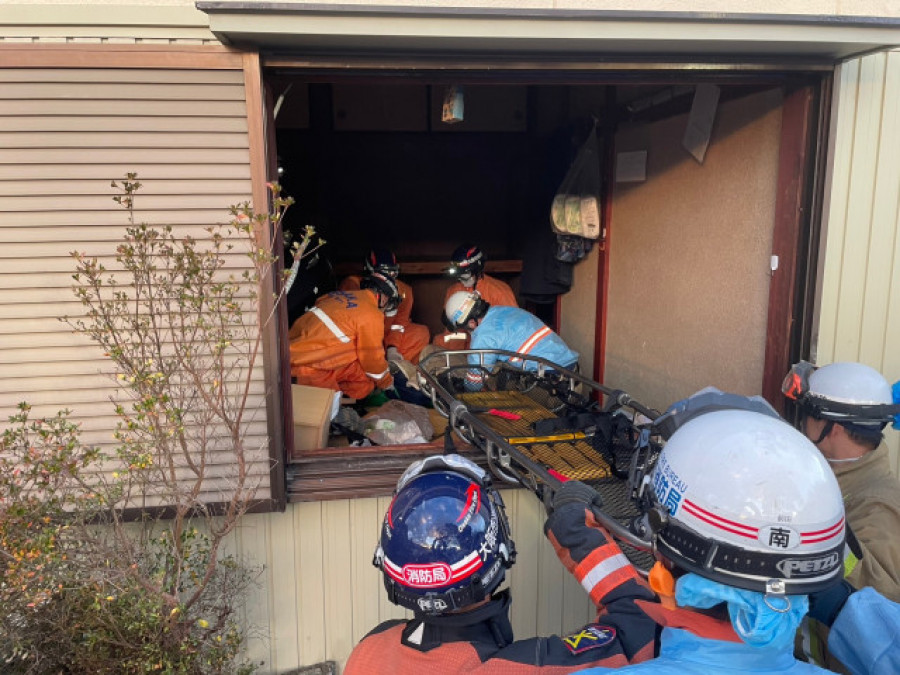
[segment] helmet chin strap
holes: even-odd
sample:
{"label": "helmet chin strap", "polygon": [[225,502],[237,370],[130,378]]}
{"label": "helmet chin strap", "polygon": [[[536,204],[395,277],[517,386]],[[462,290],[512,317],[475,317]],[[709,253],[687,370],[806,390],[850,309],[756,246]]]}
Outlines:
{"label": "helmet chin strap", "polygon": [[826,423],[818,439],[813,441],[814,444],[818,446],[831,432],[834,426],[835,422],[832,420],[826,420]]}

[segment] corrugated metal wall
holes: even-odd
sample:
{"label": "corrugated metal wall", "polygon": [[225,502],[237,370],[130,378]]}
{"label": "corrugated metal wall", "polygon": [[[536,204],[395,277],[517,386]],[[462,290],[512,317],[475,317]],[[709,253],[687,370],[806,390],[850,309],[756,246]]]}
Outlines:
{"label": "corrugated metal wall", "polygon": [[[81,317],[83,309],[71,290],[75,265],[70,253],[78,250],[115,269],[114,254],[128,224],[126,212],[113,202],[110,181],[135,171],[144,185],[135,200],[137,222],[172,225],[178,233],[205,239],[208,224],[228,221],[228,207],[251,197],[250,157],[242,57],[221,53],[234,67],[216,69],[115,67],[120,53],[73,49],[69,51],[0,50],[0,379],[0,415],[5,421],[21,400],[33,404],[36,414],[52,414],[63,407],[73,409],[73,419],[81,424],[84,443],[111,444],[115,419],[109,397],[115,382],[108,377],[112,366],[97,347],[58,320],[59,316]],[[248,441],[254,452],[252,472],[261,483],[262,497],[268,497],[269,464],[263,374],[257,367],[250,405],[256,412]],[[19,67],[55,61],[80,63],[94,59],[99,67]],[[235,254],[235,277],[249,261]]]}
{"label": "corrugated metal wall", "polygon": [[[827,190],[825,248],[820,265],[820,293],[815,361],[820,364],[838,361],[860,361],[878,369],[891,383],[900,379],[900,152],[900,50],[872,55],[840,65],[836,78],[833,132],[833,159],[830,186]],[[900,433],[889,429],[886,434],[896,472],[900,448]]]}
{"label": "corrugated metal wall", "polygon": [[[371,563],[380,525],[390,500],[386,497],[288,505],[287,513],[245,516],[232,546],[265,567],[259,586],[248,601],[245,613],[246,624],[269,629],[268,635],[251,636],[249,657],[261,666],[261,673],[282,673],[291,669],[328,660],[343,663],[358,640],[383,620],[403,617],[405,613],[387,601],[380,573]],[[564,569],[541,531],[545,513],[535,497],[526,490],[503,491],[519,559],[508,574],[513,596],[512,622],[517,638],[552,634],[577,628],[594,618],[596,612],[580,585]]]}

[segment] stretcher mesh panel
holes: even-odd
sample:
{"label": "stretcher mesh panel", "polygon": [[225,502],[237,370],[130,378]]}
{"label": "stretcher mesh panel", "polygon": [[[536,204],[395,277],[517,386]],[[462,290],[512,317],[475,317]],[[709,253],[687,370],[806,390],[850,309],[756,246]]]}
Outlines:
{"label": "stretcher mesh panel", "polygon": [[[583,440],[572,438],[572,433],[555,434],[561,438],[555,441],[546,436],[536,436],[532,425],[536,420],[554,418],[555,414],[522,392],[474,392],[456,395],[459,400],[463,403],[494,431],[515,445],[516,449],[536,461],[574,480],[591,481],[610,478],[612,474],[609,465],[591,445]],[[492,414],[490,410],[519,415],[521,419],[511,420]],[[539,439],[532,442],[528,439]]]}

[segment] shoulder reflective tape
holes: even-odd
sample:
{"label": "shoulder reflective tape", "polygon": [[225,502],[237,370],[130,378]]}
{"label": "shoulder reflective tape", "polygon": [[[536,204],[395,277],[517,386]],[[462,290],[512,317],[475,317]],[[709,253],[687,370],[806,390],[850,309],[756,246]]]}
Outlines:
{"label": "shoulder reflective tape", "polygon": [[405,328],[403,325],[399,324],[393,324],[389,327],[391,331],[400,332],[405,332]]}
{"label": "shoulder reflective tape", "polygon": [[349,343],[351,340],[336,324],[324,311],[317,307],[313,307],[310,311],[331,331],[340,342],[345,343]]}
{"label": "shoulder reflective tape", "polygon": [[548,336],[552,332],[550,328],[546,326],[544,326],[536,331],[527,339],[522,344],[516,351],[522,354],[527,354],[533,349],[535,345]]}

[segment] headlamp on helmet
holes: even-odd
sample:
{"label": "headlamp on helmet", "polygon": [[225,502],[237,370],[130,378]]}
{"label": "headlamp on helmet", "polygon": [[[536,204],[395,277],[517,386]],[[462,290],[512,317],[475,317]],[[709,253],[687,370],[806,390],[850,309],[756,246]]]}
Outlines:
{"label": "headlamp on helmet", "polygon": [[458,279],[465,285],[474,284],[483,274],[485,259],[484,255],[480,248],[471,244],[463,244],[453,251],[451,258],[451,263],[447,270],[447,274]]}
{"label": "headlamp on helmet", "polygon": [[433,615],[464,608],[488,597],[498,587],[516,557],[502,500],[493,487],[487,473],[470,461],[458,455],[446,455],[427,458],[411,465],[400,479],[391,504],[385,516],[373,564],[383,572],[385,587],[392,602],[412,610],[417,614]]}
{"label": "headlamp on helmet", "polygon": [[788,399],[796,401],[803,413],[817,419],[829,420],[857,427],[861,430],[873,429],[879,430],[892,420],[896,426],[900,420],[900,400],[895,400],[891,387],[882,375],[868,366],[853,362],[838,362],[818,368],[805,360],[793,365],[782,384],[782,392]]}

